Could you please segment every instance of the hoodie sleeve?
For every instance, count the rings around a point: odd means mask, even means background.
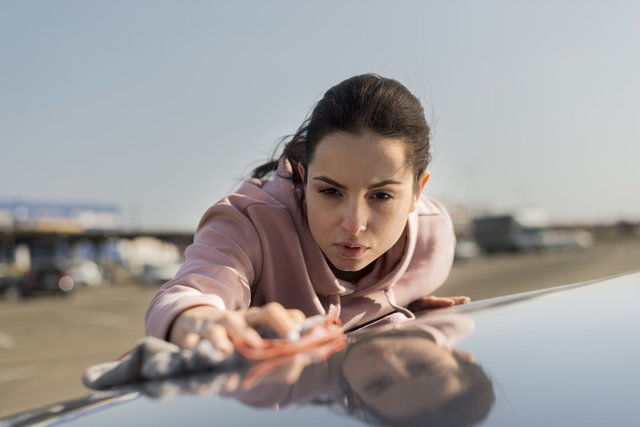
[[[247,199],[241,195],[232,195],[212,206],[204,215],[199,224],[192,243],[185,251],[185,262],[174,279],[163,285],[150,303],[145,316],[145,327],[146,335],[166,339],[170,327],[175,318],[183,311],[194,306],[207,305],[223,309],[236,309],[249,307],[251,300],[251,286],[260,274],[261,264],[261,243],[257,232],[250,218],[246,214],[243,205]]]

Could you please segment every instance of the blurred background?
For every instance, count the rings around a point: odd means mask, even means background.
[[[157,286],[175,275],[201,214],[271,155],[281,137],[293,133],[326,89],[351,75],[372,72],[399,80],[421,99],[433,131],[431,178],[425,191],[443,201],[453,216],[458,242],[453,273],[438,294],[467,294],[476,299],[588,280],[640,269],[640,198],[638,194],[640,146],[640,49],[639,2],[406,1],[393,4],[377,1],[117,1],[13,1],[0,2],[0,317],[0,416],[85,394],[79,379],[84,366],[117,358],[141,337],[144,311]]]

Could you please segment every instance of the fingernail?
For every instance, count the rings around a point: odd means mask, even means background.
[[[286,338],[289,341],[296,341],[300,339],[300,332],[296,330],[292,330],[287,333]]]
[[[259,335],[255,330],[247,330],[243,335],[243,337],[248,344],[255,347],[259,347],[262,343],[262,339]]]
[[[221,341],[217,343],[216,347],[220,350],[225,354],[227,354],[227,355],[232,353],[234,349],[234,346],[228,341]]]

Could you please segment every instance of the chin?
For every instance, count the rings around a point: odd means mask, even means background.
[[[332,265],[338,270],[345,272],[357,272],[366,268],[372,261],[352,261],[341,259],[337,260],[330,260]]]

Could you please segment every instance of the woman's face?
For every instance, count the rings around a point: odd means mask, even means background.
[[[450,351],[440,347],[430,339],[414,337],[384,337],[358,343],[348,350],[343,363],[343,375],[352,389],[368,407],[375,408],[379,413],[392,418],[408,418],[423,410],[436,410],[445,402],[463,391],[464,387],[460,378],[460,369],[458,363]]]
[[[366,267],[392,247],[402,235],[410,212],[415,209],[421,186],[414,185],[414,172],[407,163],[405,144],[399,139],[385,138],[369,131],[360,135],[342,132],[336,132],[326,136],[318,143],[313,158],[306,171],[305,195],[308,221],[311,233],[329,262],[337,277],[347,280],[356,280],[367,272]],[[420,181],[423,186],[426,179]]]

